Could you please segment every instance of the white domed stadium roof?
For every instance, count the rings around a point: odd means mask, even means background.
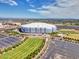
[[[56,26],[51,24],[44,23],[38,22],[34,23],[28,23],[30,24],[21,25],[21,27],[27,27],[30,28],[28,27],[34,28],[38,28],[36,27],[41,28],[55,28],[56,30]]]

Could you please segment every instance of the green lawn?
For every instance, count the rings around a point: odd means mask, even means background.
[[[19,46],[11,50],[0,55],[0,59],[30,59],[26,57],[29,57],[27,56],[34,54],[35,51],[38,51],[41,46],[43,47],[44,40],[41,39],[43,38],[34,37],[33,38],[29,38],[23,43]],[[31,59],[31,55],[30,58]]]
[[[11,35],[16,35],[21,34],[15,31],[13,31],[8,33]]]
[[[6,33],[8,33],[10,35],[19,35],[20,33],[16,31],[10,30],[6,31]]]

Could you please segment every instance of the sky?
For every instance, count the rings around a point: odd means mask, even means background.
[[[0,0],[0,17],[11,18],[66,18],[79,19],[79,0]]]

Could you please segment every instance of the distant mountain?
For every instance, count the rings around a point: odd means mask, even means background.
[[[67,20],[79,20],[79,19],[69,19],[57,18],[1,18],[0,16],[0,21],[11,20],[17,20],[15,21],[22,20],[31,20],[35,21],[33,20],[37,21],[41,21],[45,20],[50,21],[58,21],[62,20],[60,21]]]

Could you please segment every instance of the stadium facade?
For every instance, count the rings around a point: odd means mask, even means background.
[[[49,33],[54,32],[58,29],[57,28],[55,25],[44,23],[36,22],[38,23],[33,23],[21,25],[20,30],[21,32],[28,33]]]

